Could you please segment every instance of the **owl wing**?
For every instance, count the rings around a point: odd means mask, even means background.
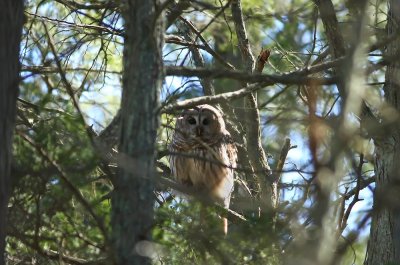
[[[231,167],[232,167],[232,171],[237,165],[237,148],[235,143],[233,140],[233,139],[230,134],[225,134],[224,137],[223,141],[224,141],[227,147],[227,153],[230,165],[227,165]]]
[[[216,190],[218,194],[218,198],[222,200],[223,204],[226,208],[229,208],[231,194],[233,191],[234,174],[234,170],[237,164],[237,149],[235,143],[229,133],[223,135],[223,137],[219,143],[224,146],[223,150],[225,150],[227,159],[224,159],[226,169],[221,172],[225,172],[225,176],[219,184]]]
[[[181,183],[188,186],[193,186],[193,184],[188,174],[184,173],[187,172],[187,163],[185,163],[185,158],[179,155],[179,153],[183,153],[183,150],[177,144],[173,142],[168,147],[168,149],[172,154],[169,155],[169,160],[171,172],[171,175],[175,178]]]

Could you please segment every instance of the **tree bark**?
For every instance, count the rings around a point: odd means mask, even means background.
[[[263,201],[271,204],[271,206],[275,205],[278,199],[276,198],[277,190],[273,188],[273,185],[268,185],[269,183],[273,184],[270,178],[271,174],[266,155],[261,143],[260,114],[257,105],[257,93],[250,93],[244,100],[244,105],[245,112],[242,114],[245,119],[244,125],[248,154],[249,159],[256,176],[259,187],[256,187],[259,196],[261,197]],[[236,34],[238,38],[238,45],[241,52],[243,63],[247,72],[252,73],[254,72],[255,62],[251,49],[245,26],[242,10],[241,1],[239,0],[233,0],[231,6],[232,17],[235,27]]]
[[[148,257],[147,241],[151,239],[151,232],[153,224],[153,210],[155,199],[153,194],[155,178],[155,145],[157,129],[159,125],[158,113],[159,103],[159,93],[162,83],[163,74],[162,59],[163,29],[163,16],[158,9],[160,1],[136,0],[126,0],[122,9],[125,22],[126,36],[124,50],[124,57],[123,90],[121,104],[121,119],[119,147],[120,157],[118,174],[114,180],[114,190],[112,200],[112,229],[113,249],[116,263],[125,265],[144,264],[150,264],[151,260]],[[129,162],[129,168],[125,166]],[[125,156],[126,160],[122,161]]]
[[[19,51],[23,21],[23,1],[19,0],[6,0],[0,2],[0,96],[0,187],[0,265],[5,264],[4,256],[6,231],[7,209],[10,192],[10,172],[12,149],[12,139],[15,122],[16,102],[18,92],[19,72],[20,68],[19,61]]]
[[[400,202],[399,198],[400,186],[400,132],[399,117],[388,130],[385,130],[374,139],[375,147],[375,164],[376,186],[375,192],[369,243],[367,249],[366,265],[395,264],[400,264]],[[388,65],[385,78],[386,80],[384,88],[386,102],[400,115],[400,40],[395,40],[387,45],[387,54],[391,60]],[[400,0],[389,0],[389,8],[387,30],[388,36],[398,31],[400,23]]]

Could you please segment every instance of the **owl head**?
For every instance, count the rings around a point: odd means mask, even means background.
[[[221,112],[217,109],[209,105],[200,105],[190,109],[184,110],[178,118],[176,125],[176,132],[182,135],[180,136],[187,139],[185,140],[195,139],[199,139],[207,143],[210,143],[214,141],[219,140],[222,135],[226,132],[225,125]]]

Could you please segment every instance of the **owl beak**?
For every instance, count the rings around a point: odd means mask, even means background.
[[[199,127],[196,127],[196,132],[197,136],[201,136],[203,132],[203,128],[201,126],[197,126]]]

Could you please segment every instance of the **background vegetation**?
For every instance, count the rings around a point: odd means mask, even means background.
[[[141,262],[160,264],[365,264],[400,264],[400,234],[393,232],[400,227],[398,194],[400,129],[399,124],[400,93],[398,71],[400,45],[398,24],[400,20],[399,1],[264,0],[222,0],[136,1],[27,0],[25,4],[25,17],[20,48],[21,69],[11,169],[11,195],[8,206],[5,264],[143,264],[122,259],[116,243],[116,228],[121,219],[150,229],[143,236],[121,230],[131,255],[144,257]],[[169,174],[167,149],[175,116],[182,109],[199,103],[218,105],[223,111],[239,151],[236,187],[229,216],[230,226],[227,238],[218,234],[218,206],[208,204],[208,220],[206,226],[199,221],[201,200],[186,200],[175,191],[186,193]],[[156,171],[148,178],[133,161],[125,157],[146,156],[144,149],[123,149],[130,136],[120,130],[129,123],[135,133],[148,118],[160,121],[154,134]],[[164,66],[158,68],[164,75],[157,93],[157,73],[140,71],[156,64],[158,54],[155,45],[151,57],[134,53],[138,46],[123,47],[129,43],[151,42],[151,38],[164,42],[160,56]],[[155,80],[146,90],[131,90],[124,95],[136,104],[123,103],[120,111],[121,95],[130,89],[129,76]],[[152,209],[138,201],[131,201],[126,211],[115,212],[117,202],[143,192],[143,186],[148,187],[145,199]],[[131,30],[147,6],[154,5],[145,32]],[[136,171],[135,184],[124,190],[120,181],[122,174],[132,175]],[[161,104],[151,106],[138,94],[147,91],[156,95]],[[140,133],[131,141],[137,145],[144,141]],[[386,239],[380,236],[389,226],[393,228]],[[372,221],[373,238],[367,246]],[[151,221],[142,216],[143,211],[149,213]],[[112,193],[117,182],[120,188]]]

